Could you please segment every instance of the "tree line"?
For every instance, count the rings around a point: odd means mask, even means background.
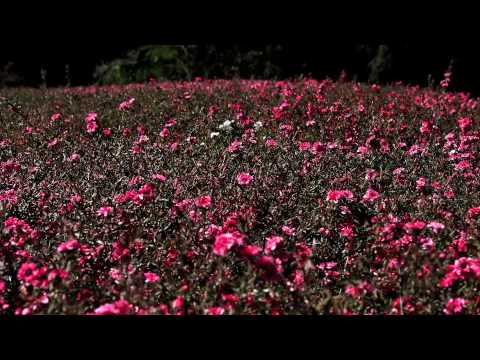
[[[245,45],[241,44],[227,45],[215,44],[179,45],[143,45],[139,43],[107,46],[94,45],[67,49],[63,51],[36,53],[25,50],[14,53],[7,52],[0,55],[0,86],[75,86],[79,85],[142,82],[152,78],[160,80],[191,80],[197,77],[208,78],[287,79],[301,76],[318,78],[346,76],[349,80],[382,84],[399,81],[424,86],[438,84],[447,68],[453,69],[452,89],[480,94],[480,72],[477,68],[479,57],[472,48],[426,44],[346,44],[342,43]]]

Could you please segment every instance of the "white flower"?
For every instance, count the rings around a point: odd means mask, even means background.
[[[224,123],[219,126],[219,129],[222,130],[228,131],[228,132],[232,130],[232,125],[231,127],[232,121],[228,120],[227,119]]]
[[[260,121],[258,121],[254,123],[254,127],[256,131],[257,130],[263,127],[263,123]]]
[[[220,135],[220,133],[218,132],[211,132],[210,134],[210,138],[213,138]]]

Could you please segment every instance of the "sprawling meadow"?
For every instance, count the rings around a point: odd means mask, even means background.
[[[0,92],[0,313],[8,314],[89,314],[240,315],[334,314],[339,315],[476,314],[480,313],[480,206],[478,100],[459,93],[394,84],[390,87],[306,79],[290,82],[201,80],[190,82],[54,89],[5,89]]]

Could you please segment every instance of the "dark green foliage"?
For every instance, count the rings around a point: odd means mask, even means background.
[[[93,76],[99,84],[121,84],[148,81],[151,77],[160,80],[191,80],[195,77],[212,78],[259,78],[272,79],[277,77],[280,72],[280,67],[274,63],[276,53],[280,49],[271,45],[257,49],[246,49],[238,46],[226,47],[211,45],[147,45],[131,51],[123,58],[118,58],[110,62],[98,65]]]

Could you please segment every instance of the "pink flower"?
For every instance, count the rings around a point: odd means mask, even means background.
[[[58,143],[58,139],[54,138],[56,139],[54,139],[48,143],[47,147],[50,148],[51,148],[55,147]]]
[[[437,233],[445,228],[445,225],[441,223],[437,222],[430,222],[427,226],[427,228],[431,229],[434,233]]]
[[[239,173],[237,176],[237,183],[240,185],[248,185],[252,182],[253,178],[254,177],[247,173]]]
[[[75,162],[80,160],[80,155],[76,153],[73,153],[68,159],[69,162]]]
[[[57,113],[55,115],[54,113],[51,117],[51,121],[53,122],[59,120],[61,118],[61,114]]]
[[[120,104],[118,107],[119,110],[123,111],[128,110],[132,108],[135,101],[135,97],[134,99],[133,97],[121,103]]]
[[[359,146],[357,150],[357,153],[363,155],[368,154],[369,152],[369,148],[365,146]]]
[[[327,201],[336,202],[337,202],[342,199],[352,200],[353,198],[353,194],[351,191],[347,190],[342,190],[338,191],[329,191],[327,194]]]
[[[212,307],[207,310],[207,315],[213,315],[217,316],[222,315],[225,313],[225,309],[221,307]]]
[[[126,315],[130,314],[132,309],[132,305],[130,304],[125,300],[119,300],[112,304],[105,304],[101,306],[94,310],[94,314],[97,315]]]
[[[82,201],[82,197],[80,195],[76,194],[70,197],[70,202],[73,204],[80,204]]]
[[[211,205],[211,197],[207,195],[208,196],[202,196],[196,199],[195,201],[195,205],[200,208],[204,208],[206,209],[210,207]]]
[[[37,269],[37,265],[34,263],[29,262],[31,263],[23,263],[20,267],[18,271],[17,277],[20,281],[29,282],[34,279],[35,276],[34,273]]]
[[[373,169],[368,169],[366,174],[365,179],[368,181],[372,181],[377,177],[378,173]]]
[[[164,127],[166,127],[166,128],[175,126],[177,123],[178,122],[174,119],[172,119],[168,120],[165,124]]]
[[[422,190],[425,186],[427,181],[425,177],[420,177],[416,182],[416,189],[418,190]]]
[[[341,236],[346,238],[350,240],[352,240],[354,237],[355,236],[353,227],[351,225],[347,225],[342,227],[340,233]]]
[[[304,278],[303,272],[299,270],[295,270],[293,278],[293,284],[294,284],[296,289],[299,290],[303,290],[305,281]]]
[[[123,279],[123,276],[120,270],[113,268],[109,271],[110,278],[111,277],[113,280],[118,281],[119,281]]]
[[[227,150],[229,153],[233,153],[238,152],[241,148],[242,142],[238,140],[235,140],[228,146]]]
[[[134,146],[133,146],[131,150],[132,154],[136,155],[140,153],[141,151],[141,147],[137,145],[136,145]]]
[[[185,300],[182,296],[178,296],[173,302],[172,300],[172,308],[176,310],[179,310],[183,308],[185,304]]]
[[[306,151],[310,149],[311,145],[309,142],[303,142],[299,144],[299,150],[302,151]]]
[[[325,145],[320,142],[315,142],[311,145],[310,150],[310,151],[312,155],[316,155],[325,150]]]
[[[404,229],[409,233],[413,231],[419,231],[423,230],[426,225],[424,222],[420,221],[416,221],[414,222],[407,223],[404,225]]]
[[[228,251],[235,245],[243,245],[243,236],[238,232],[231,233],[227,232],[225,233],[221,233],[216,236],[213,251],[215,255],[223,257],[227,255]]]
[[[480,259],[462,257],[455,260],[454,265],[448,265],[446,271],[444,278],[440,282],[440,287],[444,288],[452,286],[456,282],[465,280],[469,278],[473,278],[480,281]]]
[[[145,203],[150,201],[154,199],[156,194],[155,189],[153,185],[149,183],[147,183],[142,186],[138,191],[136,195],[136,196],[140,201],[140,203]]]
[[[458,170],[464,170],[470,167],[471,165],[469,161],[465,160],[461,161],[455,165],[455,169]]]
[[[467,301],[463,298],[452,298],[454,299],[449,299],[443,311],[444,311],[445,314],[450,315],[459,314],[463,312],[464,308],[468,305],[468,301]]]
[[[113,208],[111,207],[101,207],[97,212],[97,216],[102,216],[106,218],[109,214],[113,212]]]
[[[93,122],[97,120],[98,114],[94,112],[89,113],[86,117],[85,120],[88,123]]]
[[[354,286],[350,285],[349,284],[345,290],[345,293],[350,296],[350,297],[355,298],[359,297],[361,294],[358,288]]]
[[[79,248],[80,248],[80,246],[79,242],[75,239],[71,239],[63,243],[58,246],[57,251],[61,253],[63,252],[75,250]]]
[[[276,141],[272,139],[267,139],[265,142],[265,143],[268,148],[272,148],[272,149],[277,147],[278,145],[277,141]]]
[[[257,258],[255,262],[255,265],[260,268],[264,270],[270,275],[274,275],[283,273],[282,261],[280,259],[271,257],[272,256],[262,256],[258,258]]]
[[[232,294],[222,294],[222,300],[227,303],[236,303],[240,301],[240,298]]]
[[[104,136],[109,137],[113,134],[112,133],[110,129],[108,128],[104,128],[102,132]]]
[[[257,246],[251,245],[247,245],[241,249],[241,253],[245,256],[250,257],[257,256],[260,254],[261,250],[261,248]]]
[[[296,229],[291,227],[286,226],[282,226],[282,232],[287,235],[290,236],[295,236],[295,233]]]
[[[458,252],[463,253],[467,252],[468,247],[467,242],[467,234],[463,231],[460,232],[460,237],[457,239],[453,241],[453,245],[456,247]]]
[[[266,238],[265,250],[265,254],[269,254],[277,248],[284,240],[281,236],[272,236]]]
[[[462,132],[468,129],[472,126],[473,122],[473,120],[467,117],[463,117],[465,118],[460,118],[458,121],[458,125]]]
[[[398,176],[402,175],[402,174],[405,170],[406,169],[399,167],[401,168],[396,168],[392,173],[396,176]]]
[[[166,181],[166,177],[164,175],[158,174],[154,174],[152,177],[153,180],[156,180],[163,183]]]
[[[423,121],[420,130],[421,133],[424,134],[430,133],[432,129],[432,124],[428,121]]]
[[[160,137],[162,138],[164,138],[168,137],[169,133],[168,127],[167,129],[165,126],[165,129],[164,127],[160,133]]]
[[[480,214],[480,207],[473,207],[468,210],[468,216],[474,218],[478,217]]]
[[[91,134],[97,132],[95,131],[99,128],[98,127],[97,123],[92,121],[93,122],[88,122],[87,125],[87,133]]]
[[[369,188],[366,192],[363,198],[365,201],[372,202],[378,199],[380,196],[378,192],[374,190]]]
[[[152,272],[146,272],[145,274],[144,272],[145,282],[148,283],[154,283],[158,281],[159,281],[160,277],[156,274]]]

